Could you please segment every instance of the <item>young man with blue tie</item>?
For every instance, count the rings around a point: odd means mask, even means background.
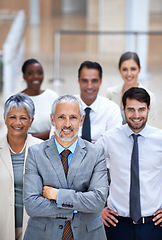
[[[148,115],[150,110],[150,97],[146,90],[134,87],[126,91],[123,96],[122,101],[127,124],[104,133],[100,138],[96,144],[102,144],[105,150],[105,155],[109,158],[110,170],[110,180],[109,195],[107,201],[107,207],[104,208],[101,215],[106,228],[107,239],[112,240],[132,240],[136,239],[145,240],[162,240],[162,130],[150,126],[146,124]]]

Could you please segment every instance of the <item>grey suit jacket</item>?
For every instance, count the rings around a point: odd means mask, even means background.
[[[59,155],[53,138],[36,146],[29,148],[28,157],[27,156],[24,183],[24,201],[27,213],[30,217],[25,235],[24,240],[62,240],[63,227],[66,220],[70,220],[73,233],[75,240],[85,239],[86,240],[106,240],[105,232],[101,216],[101,212],[104,207],[106,201],[108,189],[108,184],[106,168],[106,163],[102,146],[96,146],[80,138],[77,145],[70,164],[68,174],[66,179],[60,157]],[[59,189],[59,193],[57,201],[52,200],[42,197],[42,189],[45,184]],[[78,213],[73,213],[75,209]]]

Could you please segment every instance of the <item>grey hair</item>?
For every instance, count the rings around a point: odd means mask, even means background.
[[[31,122],[34,116],[35,111],[35,107],[33,102],[29,96],[25,94],[21,94],[19,93],[14,95],[13,95],[6,100],[4,107],[4,115],[5,121],[7,116],[7,115],[12,108],[15,107],[17,108],[15,109],[26,108],[27,111],[30,118],[30,120]]]
[[[84,110],[81,102],[78,98],[72,95],[67,94],[65,95],[59,96],[54,102],[52,106],[52,110],[51,112],[54,120],[55,109],[56,111],[56,105],[59,103],[68,103],[66,102],[70,103],[74,102],[78,104],[80,113],[80,120],[81,120],[84,114]]]

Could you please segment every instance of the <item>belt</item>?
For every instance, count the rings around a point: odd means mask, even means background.
[[[120,222],[130,223],[135,224],[142,224],[152,222],[153,216],[142,217],[136,222],[135,222],[129,217],[123,217],[120,216],[116,217],[119,221]]]

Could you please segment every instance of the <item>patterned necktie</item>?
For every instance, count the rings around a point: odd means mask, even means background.
[[[131,217],[133,221],[137,222],[141,217],[141,213],[140,198],[140,191],[139,174],[139,163],[138,146],[138,137],[141,135],[138,135],[132,134],[133,140],[134,138],[134,143],[133,148],[131,160],[131,176],[130,193],[130,217]]]
[[[68,155],[69,155],[71,151],[69,150],[65,150],[61,152],[62,159],[61,157],[61,159],[64,170],[66,176],[67,178],[68,168]]]
[[[73,235],[71,227],[71,223],[70,221],[66,221],[64,227],[62,238],[62,240],[73,240]],[[66,176],[67,178],[68,168],[68,155],[69,155],[71,151],[69,150],[65,150],[61,152],[62,159],[61,157],[61,159],[64,170]]]
[[[85,113],[85,118],[83,123],[82,132],[82,138],[90,142],[91,142],[91,130],[90,123],[90,119],[89,115],[91,108],[87,107],[86,109],[85,107],[85,111],[86,115]]]

